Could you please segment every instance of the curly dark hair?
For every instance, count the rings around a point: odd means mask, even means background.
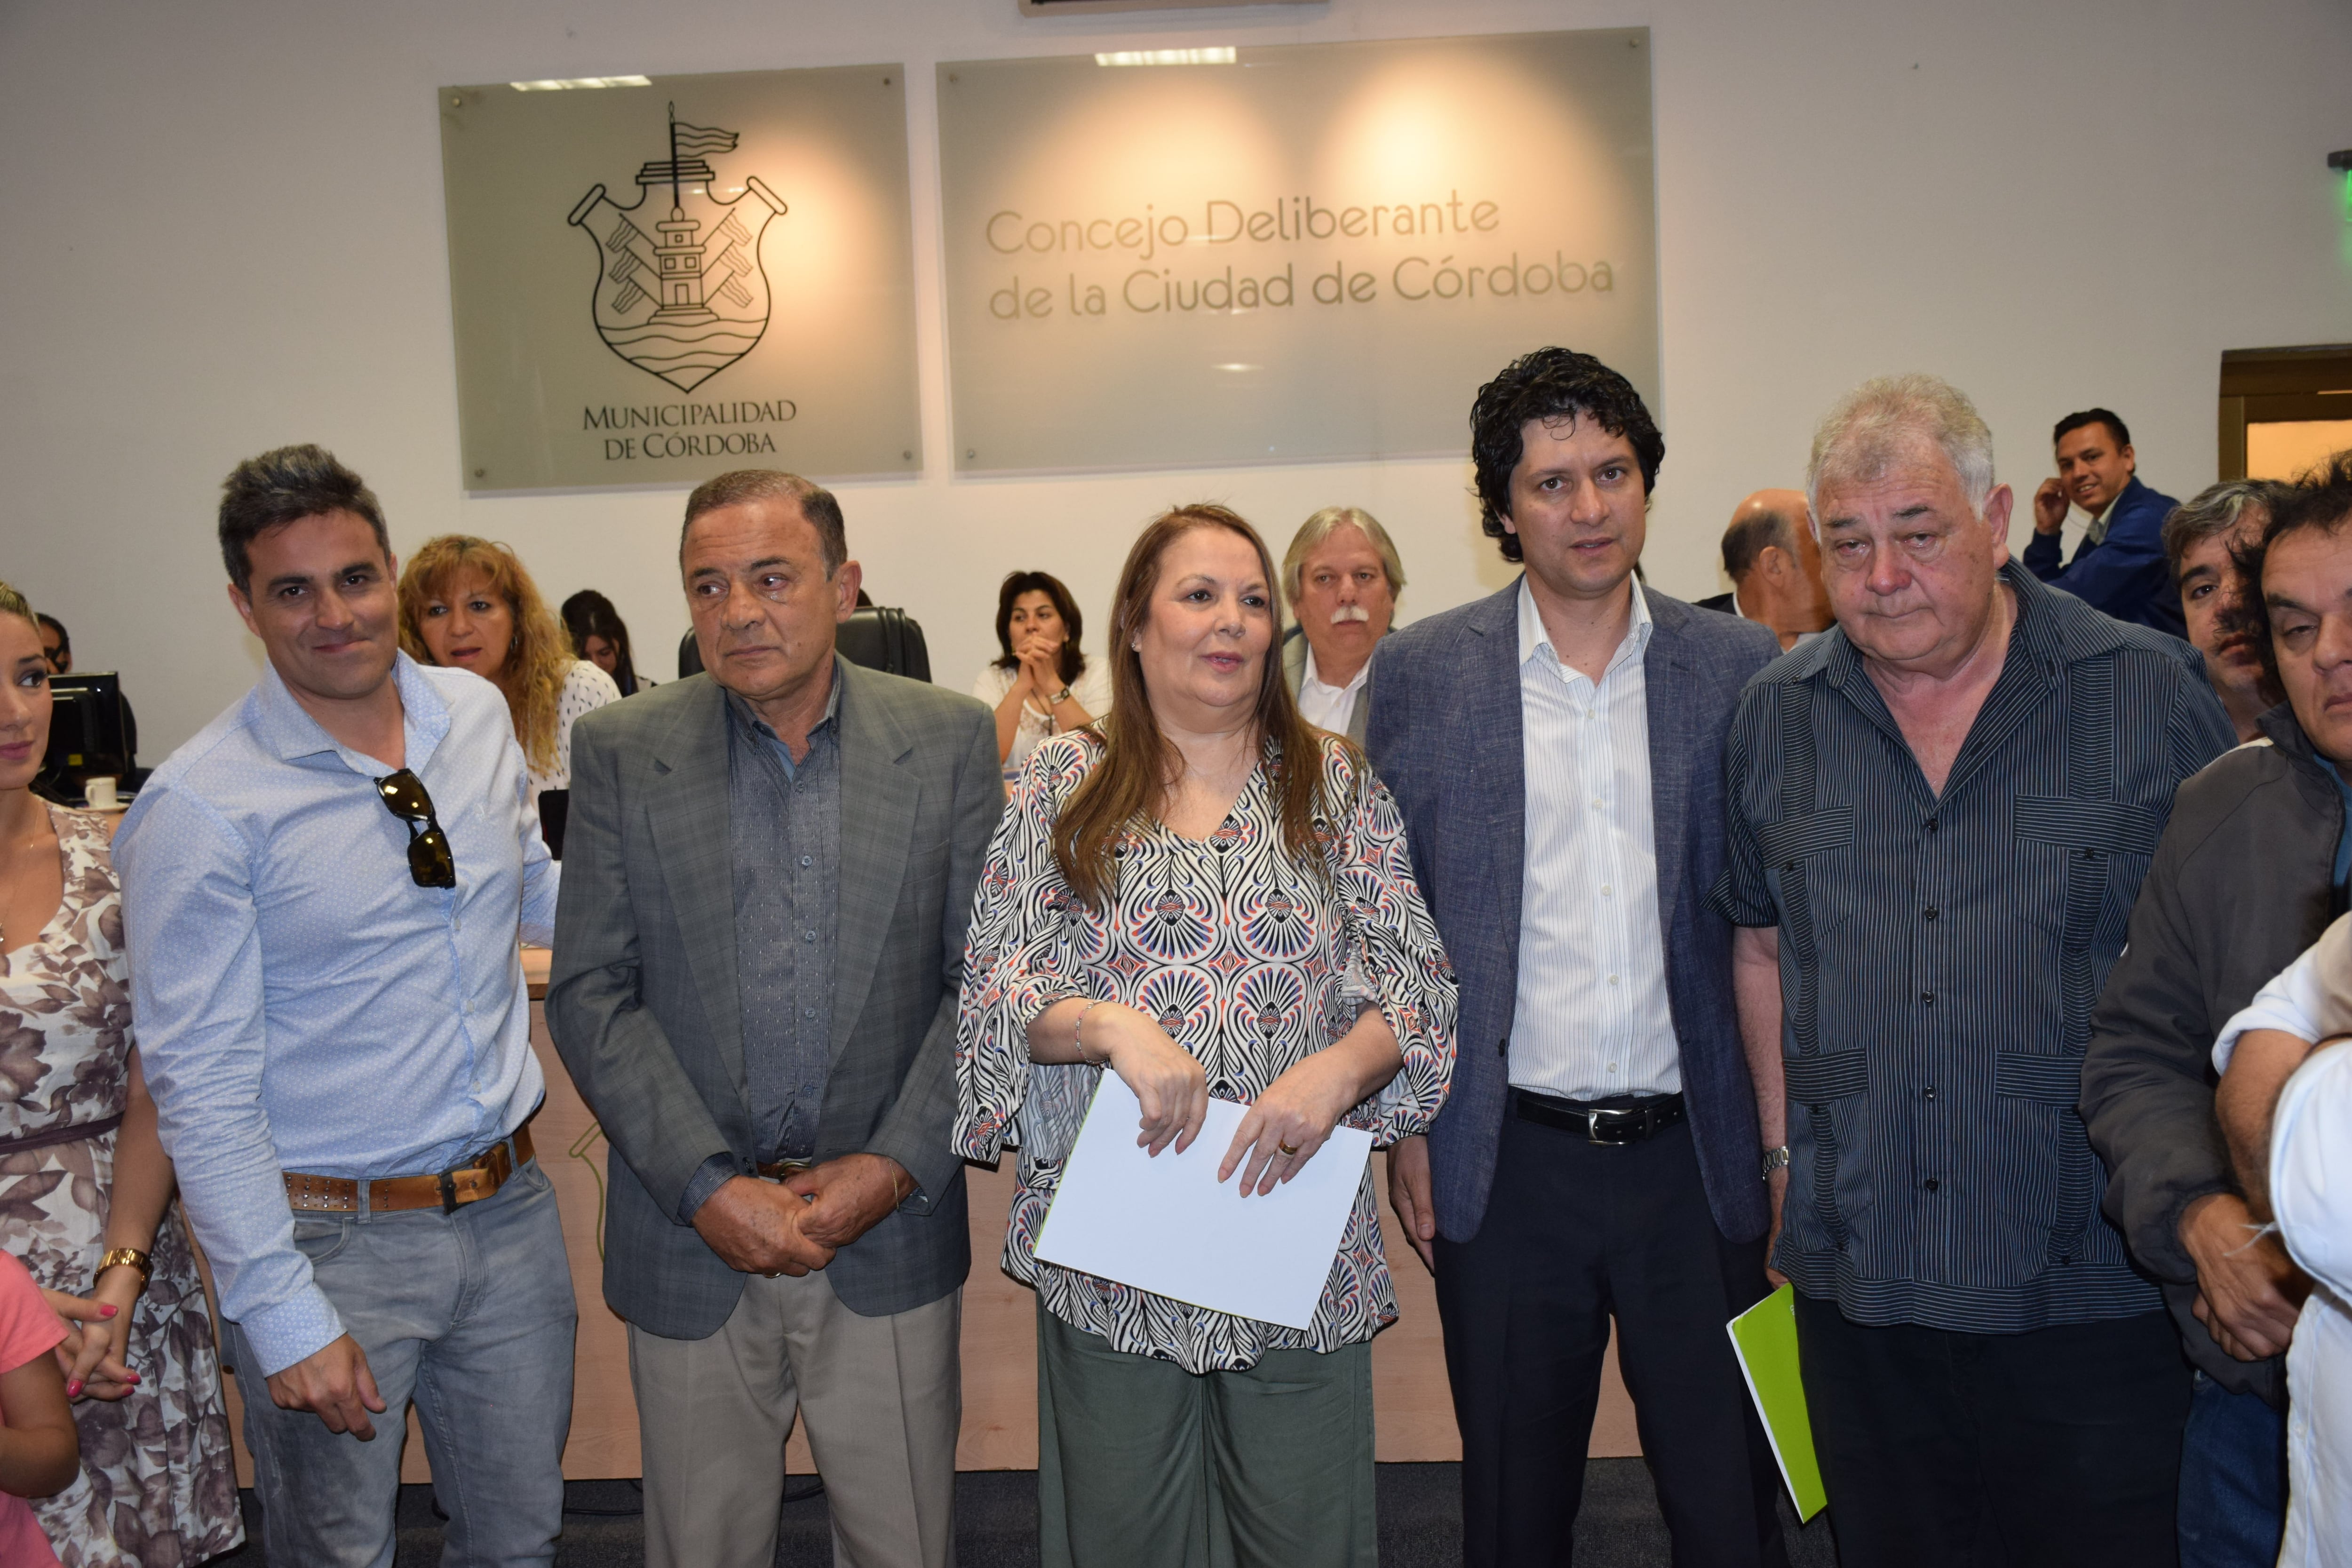
[[[2258,543],[2231,552],[2241,587],[2225,622],[2229,628],[2247,635],[2261,659],[2268,689],[2282,689],[2267,600],[2262,588],[2266,554],[2279,540],[2297,532],[2315,530],[2335,536],[2352,525],[2352,449],[2346,449],[2301,477],[2294,484],[2275,489],[2267,525]]]
[[[1645,498],[1653,491],[1664,450],[1663,437],[1641,397],[1627,379],[1592,356],[1556,346],[1536,350],[1513,362],[1477,393],[1471,414],[1472,448],[1483,531],[1498,541],[1504,559],[1516,563],[1523,559],[1519,539],[1503,526],[1509,510],[1509,480],[1523,455],[1522,431],[1528,422],[1591,418],[1609,433],[1625,437],[1633,447],[1642,473]]]

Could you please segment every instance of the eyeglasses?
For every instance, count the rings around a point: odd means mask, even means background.
[[[451,889],[456,886],[454,858],[449,842],[436,816],[433,802],[424,784],[412,771],[404,768],[374,783],[388,810],[409,828],[408,858],[412,879],[419,888]]]

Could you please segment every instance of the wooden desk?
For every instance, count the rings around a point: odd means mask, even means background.
[[[542,1011],[549,953],[527,948],[524,965],[532,997],[531,1040],[547,1080],[547,1099],[531,1126],[537,1152],[556,1190],[580,1308],[573,1416],[563,1468],[568,1479],[634,1477],[642,1472],[624,1324],[602,1300],[601,1224],[606,1145],[551,1044]],[[961,1350],[964,1407],[957,1465],[962,1469],[1026,1469],[1036,1466],[1035,1297],[999,1268],[1013,1181],[1011,1159],[999,1169],[968,1167],[973,1268],[964,1293]],[[1402,1320],[1373,1342],[1378,1458],[1383,1462],[1454,1460],[1459,1455],[1432,1282],[1383,1205],[1385,1240],[1396,1281]],[[1598,1458],[1639,1453],[1632,1405],[1619,1377],[1612,1347],[1590,1451]],[[404,1480],[426,1481],[430,1475],[413,1413],[402,1467]],[[788,1447],[788,1468],[798,1474],[814,1471],[803,1432],[797,1426]],[[250,1462],[244,1449],[234,1379],[228,1379],[232,1425],[238,1431],[239,1484],[250,1485]]]

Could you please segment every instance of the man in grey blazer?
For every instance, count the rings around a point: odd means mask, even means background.
[[[1471,423],[1485,529],[1526,572],[1508,590],[1396,632],[1377,653],[1369,756],[1404,811],[1414,868],[1461,982],[1460,1049],[1450,1098],[1430,1132],[1391,1152],[1391,1196],[1407,1233],[1433,1268],[1463,1454],[1465,1554],[1470,1568],[1566,1561],[1612,1316],[1624,1375],[1679,1567],[1784,1563],[1773,1469],[1724,1327],[1765,1293],[1766,1194],[1748,1050],[1735,1000],[1732,927],[1707,901],[1725,857],[1721,751],[1739,690],[1780,649],[1769,630],[1646,590],[1633,576],[1664,440],[1633,386],[1596,359],[1553,347],[1522,357],[1480,392]]]
[[[1370,709],[1371,653],[1390,630],[1405,578],[1397,551],[1382,525],[1360,508],[1335,506],[1318,510],[1297,531],[1286,550],[1282,567],[1284,585],[1297,625],[1283,647],[1283,673],[1307,721],[1362,744]]]
[[[834,497],[795,475],[746,469],[706,482],[688,500],[680,564],[707,672],[583,717],[573,732],[572,809],[547,1008],[556,1045],[609,1142],[604,1297],[626,1322],[644,1450],[647,1561],[656,1568],[765,1568],[773,1561],[786,1437],[798,1407],[827,1488],[839,1557],[862,1568],[942,1568],[951,1560],[953,1461],[960,1415],[959,1309],[970,1256],[961,1166],[950,1149],[956,997],[972,889],[1003,802],[992,719],[977,701],[846,663],[833,647],[860,586]]]

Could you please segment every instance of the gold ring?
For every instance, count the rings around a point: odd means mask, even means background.
[[[1298,1152],[1297,1147],[1286,1142],[1279,1142],[1277,1148],[1284,1156],[1296,1157]]]

